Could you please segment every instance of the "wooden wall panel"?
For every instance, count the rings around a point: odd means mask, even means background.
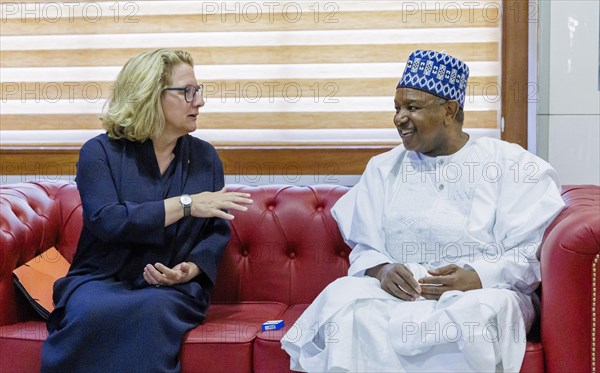
[[[370,158],[391,149],[393,146],[329,147],[312,146],[308,147],[247,147],[218,146],[217,150],[223,162],[225,175],[259,175],[263,176],[286,175],[323,175],[331,177],[330,183],[336,176],[343,175],[361,174]],[[20,147],[4,147],[0,149],[0,175],[22,176],[24,178],[31,176],[50,179],[58,175],[74,175],[76,171],[76,164],[78,159],[79,147],[75,146],[56,146],[51,149],[42,150],[38,148]]]

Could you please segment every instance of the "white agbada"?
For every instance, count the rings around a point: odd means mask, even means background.
[[[470,139],[456,154],[431,158],[399,146],[370,160],[360,181],[331,209],[346,242],[351,248],[349,276],[336,280],[319,295],[282,339],[282,347],[291,357],[291,369],[312,372],[341,371],[377,372],[430,372],[449,371],[474,372],[519,372],[525,352],[526,334],[536,317],[530,295],[540,283],[540,266],[536,254],[546,227],[564,206],[555,170],[547,163],[516,145],[489,138]],[[426,270],[452,264],[477,271],[484,289],[465,292],[448,291],[437,301],[421,299],[415,302],[402,301],[382,290],[378,280],[364,275],[366,269],[388,262],[405,263],[417,279],[428,275]]]

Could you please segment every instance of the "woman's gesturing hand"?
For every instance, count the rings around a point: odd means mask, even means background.
[[[253,203],[250,193],[234,192],[227,192],[225,187],[217,192],[204,192],[192,195],[191,196],[192,200],[191,213],[192,216],[205,218],[216,217],[228,220],[234,219],[233,215],[222,210],[225,209],[231,209],[241,211],[247,211],[248,207],[244,206]]]

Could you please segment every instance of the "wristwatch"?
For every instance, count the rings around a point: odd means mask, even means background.
[[[189,194],[184,194],[180,196],[180,202],[183,208],[184,213],[184,217],[190,216],[191,212],[192,199]]]

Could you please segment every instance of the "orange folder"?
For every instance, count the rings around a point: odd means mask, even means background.
[[[54,282],[67,274],[70,263],[53,247],[14,270],[13,273],[15,277],[14,281],[16,285],[23,293],[39,314],[46,319],[54,308],[52,297]]]

